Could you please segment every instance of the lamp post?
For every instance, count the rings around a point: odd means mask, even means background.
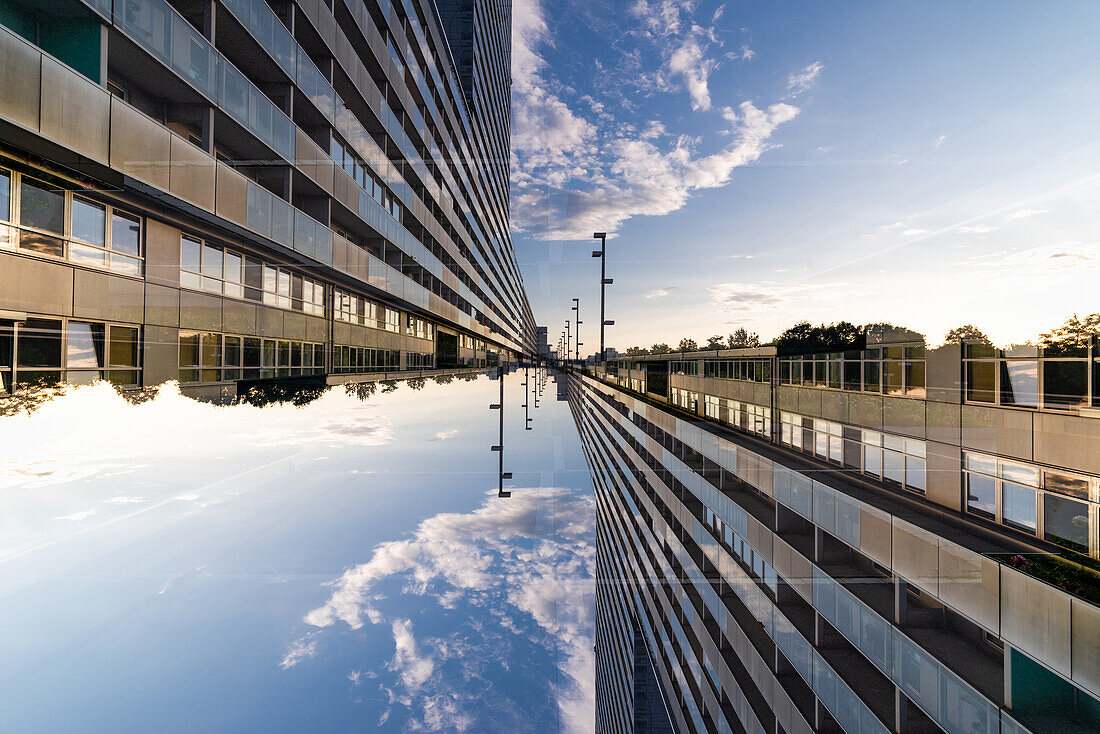
[[[570,332],[571,326],[571,322],[567,319],[565,323],[566,329],[566,349],[565,353],[566,357],[566,362],[570,362],[569,358],[572,347],[572,337]]]
[[[605,286],[613,284],[613,280],[606,277],[606,232],[598,232],[593,234],[593,238],[601,241],[601,250],[592,252],[592,257],[599,257],[601,260],[601,295],[600,318],[600,348],[599,361],[602,363],[606,361],[605,346],[605,326],[614,325],[614,321],[605,320]]]
[[[575,313],[576,332],[575,333],[576,338],[575,349],[575,360],[579,362],[579,347],[582,343],[578,340],[580,335],[579,328],[580,324],[583,323],[579,318],[579,298],[573,298],[574,305],[573,305],[572,309]]]

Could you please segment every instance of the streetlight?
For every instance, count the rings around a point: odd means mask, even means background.
[[[565,353],[566,357],[566,361],[568,362],[569,354],[572,348],[572,337],[570,332],[571,326],[571,322],[567,319],[565,323],[566,329],[566,349]]]
[[[601,240],[601,247],[599,251],[592,251],[592,257],[601,257],[601,297],[600,320],[600,362],[602,363],[606,361],[604,332],[606,326],[614,325],[614,321],[605,320],[605,286],[614,283],[613,279],[606,278],[606,232],[598,232],[593,234],[593,238]]]
[[[579,347],[581,344],[579,340],[580,333],[579,331],[579,327],[582,322],[579,318],[579,298],[572,298],[574,304],[572,308],[576,314],[575,321],[576,319],[576,335],[577,341],[575,347],[575,357],[578,362],[579,360]]]

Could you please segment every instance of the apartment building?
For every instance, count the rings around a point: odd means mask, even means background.
[[[489,364],[535,352],[535,326],[511,245],[508,223],[508,93],[510,4],[447,3],[448,24],[433,0],[1,0],[0,5],[0,382],[5,392],[42,382],[108,380],[122,387],[152,386],[174,378],[189,386],[228,389],[243,379]],[[456,48],[476,61],[462,64]]]
[[[600,731],[655,731],[810,732],[1085,732],[1100,729],[1100,593],[1097,530],[1100,477],[1100,421],[1093,409],[1094,349],[996,349],[986,344],[953,344],[934,349],[903,335],[886,335],[860,351],[791,355],[771,347],[620,359],[575,378],[569,390],[597,493],[597,717]]]

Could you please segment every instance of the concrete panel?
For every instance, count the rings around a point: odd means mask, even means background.
[[[878,509],[865,504],[861,504],[860,517],[860,552],[887,568],[892,568],[892,528],[890,515]]]
[[[117,98],[111,98],[111,135],[110,164],[112,168],[166,191],[169,187],[170,132],[163,127]]]
[[[145,320],[147,324],[178,327],[179,323],[179,305],[180,291],[173,288],[147,283],[145,290]]]
[[[928,440],[957,445],[961,442],[961,407],[956,404],[928,402],[925,405],[926,436]]]
[[[844,423],[848,423],[848,394],[840,391],[823,391],[821,394],[821,417],[827,420]]]
[[[882,430],[883,416],[882,396],[867,394],[854,394],[849,397],[849,423],[876,430]]]
[[[74,273],[73,316],[80,318],[88,318],[141,324],[144,316],[144,284],[139,280],[112,275],[105,273],[76,269]]]
[[[352,327],[348,324],[340,322],[334,322],[333,327],[333,340],[335,345],[346,345],[351,343],[352,333]]]
[[[939,561],[938,538],[934,534],[895,517],[892,519],[893,553],[893,570],[907,581],[938,597]]]
[[[284,325],[283,330],[284,336],[289,339],[305,341],[307,334],[307,326],[306,317],[304,314],[293,312],[285,312],[283,321]]]
[[[105,89],[93,83],[83,76],[48,57],[43,56],[41,70],[41,103],[40,130],[43,135],[79,154],[106,165],[109,161],[110,95]]]
[[[216,173],[216,191],[215,202],[217,215],[242,226],[246,226],[247,214],[247,178],[222,163],[218,163]]]
[[[41,73],[41,62],[42,54],[35,48],[6,29],[0,27],[0,116],[29,130],[38,131],[39,125]]]
[[[972,405],[963,405],[962,410],[962,439],[964,447],[1030,461],[1033,459],[1032,446],[1032,412],[1022,410]]]
[[[797,411],[804,415],[812,417],[820,417],[821,413],[821,408],[822,390],[811,388],[798,388],[798,406]]]
[[[1033,417],[1035,430],[1034,437],[1034,460],[1039,463],[1070,467],[1100,475],[1100,421],[1093,417],[1085,417],[1044,413],[1036,413]]]
[[[208,211],[213,212],[215,208],[216,161],[198,148],[180,137],[172,135],[171,143],[170,192],[177,196]]]
[[[226,333],[246,335],[257,335],[257,313],[259,306],[251,303],[227,299],[222,302],[223,327]]]
[[[324,342],[327,338],[327,325],[324,319],[314,316],[306,316],[307,324],[306,339],[313,342]]]
[[[184,290],[180,292],[180,327],[187,329],[197,329],[222,332],[222,299],[218,297]]]
[[[333,255],[332,265],[336,270],[347,272],[347,250],[349,246],[347,240],[341,236],[333,234]]]
[[[777,393],[776,406],[781,410],[796,412],[798,411],[798,388],[786,385],[782,385],[777,388]]]
[[[1100,608],[1078,599],[1071,599],[1071,630],[1072,680],[1091,691],[1095,695],[1100,695],[1100,640]]]
[[[1001,634],[1004,639],[1021,650],[1042,661],[1053,669],[1067,676],[1071,674],[1071,601],[1069,595],[1002,564],[1001,569]]]
[[[258,307],[256,324],[258,333],[263,336],[271,338],[283,338],[283,311],[279,309],[268,307]]]
[[[940,565],[940,598],[945,603],[995,634],[999,633],[1000,575],[998,562],[946,541],[941,541],[939,561]]]
[[[925,401],[903,398],[883,397],[883,430],[901,435],[924,438],[926,434],[925,419]]]
[[[926,351],[926,392],[928,400],[958,404],[962,403],[962,390],[963,386],[961,344],[946,344],[936,349]]]
[[[958,446],[930,443],[926,447],[926,498],[937,504],[961,512],[963,505],[962,472],[962,454]]]
[[[28,258],[0,252],[0,309],[52,315],[71,315],[73,292],[73,268],[67,265]]]
[[[147,324],[144,329],[143,354],[143,385],[147,387],[157,386],[167,381],[178,379],[178,329]]]
[[[146,256],[145,269],[147,281],[164,285],[179,286],[180,254],[180,230],[151,218],[146,218]]]

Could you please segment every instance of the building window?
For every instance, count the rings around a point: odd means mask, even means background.
[[[854,351],[783,358],[779,360],[779,380],[781,384],[787,384],[888,394],[897,396],[924,397],[926,392],[926,372],[925,347],[921,344],[875,347],[862,351]]]
[[[183,383],[208,383],[244,379],[271,378],[322,374],[324,370],[324,348],[322,344],[284,340],[193,332],[180,332],[179,381]]]
[[[400,333],[400,312],[387,307],[386,309],[385,322],[385,330],[395,333]]]
[[[1063,410],[1072,410],[1089,405],[1090,383],[1090,365],[1096,352],[1094,345],[1070,345],[1042,349],[1031,345],[1016,346],[1001,350],[987,344],[966,344],[964,348],[965,397],[968,402],[995,404],[1018,407]],[[1091,387],[1094,405],[1098,403],[1097,388],[1098,383],[1095,378]]]

